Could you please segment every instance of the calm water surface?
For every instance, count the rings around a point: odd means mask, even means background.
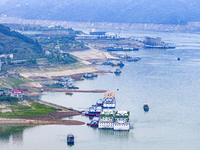
[[[159,32],[151,32],[123,31],[123,34],[129,36],[144,36],[146,35],[162,37],[163,41],[174,44],[177,49],[169,50],[160,50],[150,49],[146,50],[142,49],[138,51],[122,53],[120,54],[127,54],[133,57],[138,56],[142,58],[140,62],[125,62],[125,65],[120,76],[111,73],[103,76],[99,76],[93,80],[78,81],[74,83],[81,89],[104,89],[116,92],[117,110],[129,110],[131,114],[130,116],[131,130],[128,132],[120,132],[109,130],[100,130],[89,127],[85,125],[79,126],[73,126],[53,125],[30,127],[0,126],[0,149],[5,150],[53,150],[57,149],[86,150],[101,150],[105,148],[116,150],[122,150],[133,149],[138,150],[147,148],[150,150],[200,150],[200,121],[199,117],[200,113],[200,78],[200,37],[199,33],[181,33]],[[94,103],[99,99],[103,98],[104,93],[76,93],[72,96],[68,96],[61,92],[57,93],[52,92],[40,97],[43,100],[79,110],[84,110]],[[66,144],[66,135],[72,132],[75,136],[75,145],[70,147]],[[80,121],[89,122],[89,118],[84,116],[76,116],[63,119],[82,120]],[[144,102],[148,102],[151,110],[145,114],[142,108]],[[100,66],[99,69],[111,70],[113,71],[116,69],[109,66]],[[178,56],[181,60],[177,61]]]

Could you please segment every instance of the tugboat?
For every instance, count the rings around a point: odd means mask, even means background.
[[[149,107],[147,103],[146,102],[143,106],[144,111],[147,112],[149,111]]]
[[[69,135],[68,133],[67,140],[67,144],[70,145],[74,145],[74,135],[70,133]]]

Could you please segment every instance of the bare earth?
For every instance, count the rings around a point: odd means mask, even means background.
[[[20,73],[20,75],[26,77],[26,78],[35,77],[45,77],[50,79],[54,76],[63,76],[76,74],[83,73],[94,72],[98,70],[91,67],[89,69],[89,67],[87,68],[83,68],[71,70],[60,71],[54,72],[34,72],[24,73]]]
[[[95,49],[91,47],[90,46],[90,50],[80,51],[75,51],[70,53],[70,54],[80,58],[82,59],[84,63],[89,64],[87,61],[93,60],[106,61],[108,60],[106,59],[117,59],[117,57],[112,56],[110,53],[98,50],[99,49]]]
[[[52,124],[63,125],[81,125],[85,124],[84,122],[73,120],[65,120],[55,119],[58,118],[70,116],[78,115],[82,114],[76,111],[69,111],[67,112],[57,112],[50,114],[46,116],[39,117],[35,117],[19,118],[14,119],[6,118],[0,118],[0,124],[15,124],[32,125],[48,125]]]
[[[77,74],[90,73],[98,71],[96,68],[92,67],[88,67],[84,68],[72,69],[60,71],[43,71],[42,69],[37,72],[37,71],[32,72],[28,72],[20,73],[20,75],[26,77],[26,78],[35,77],[43,77],[47,78],[52,79],[52,77],[59,76],[63,76]],[[110,53],[102,51],[92,48],[90,50],[80,51],[75,51],[70,53],[70,54],[75,56],[81,59],[81,62],[87,65],[88,65],[92,64],[90,62],[91,60],[106,61],[106,60],[112,58],[112,59],[116,59],[118,58],[111,55],[110,54]]]
[[[55,119],[58,118],[65,117],[67,116],[80,115],[81,113],[77,111],[61,111],[63,112],[58,112],[42,117],[32,117],[16,119],[0,118],[0,124],[14,124],[35,125],[55,124],[70,125],[81,125],[85,124],[84,122],[73,120],[65,120]],[[98,71],[97,69],[91,66],[87,66],[89,67],[79,68],[74,68],[63,70],[56,71],[52,69],[53,70],[48,70],[48,71],[41,68],[37,71],[21,71],[23,72],[19,74],[27,78],[39,78],[52,79],[56,77],[60,77],[62,76],[80,74],[96,72]],[[87,65],[91,65],[91,61],[105,61],[110,58],[114,59],[118,59],[117,58],[111,55],[109,54],[111,53],[101,51],[90,47],[90,50],[80,51],[76,51],[69,53],[72,55],[79,58],[82,63]],[[41,84],[37,82],[27,82],[27,83],[23,85],[25,86],[27,90],[28,88],[37,89],[36,91],[37,93],[37,90],[42,88]]]

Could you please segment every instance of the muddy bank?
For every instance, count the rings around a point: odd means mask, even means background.
[[[45,95],[42,93],[46,91],[59,92],[80,92],[84,93],[82,92],[87,93],[104,93],[109,90],[94,89],[96,90],[84,90],[74,89],[58,88],[53,88],[42,86],[44,87],[28,87],[24,85],[22,85],[20,86],[16,89],[21,90],[24,92],[24,95],[29,96],[34,96]]]
[[[13,124],[24,125],[28,126],[37,125],[81,125],[85,124],[84,122],[73,120],[59,120],[53,119],[49,120],[35,119],[16,119],[0,118],[0,124]]]
[[[45,116],[28,117],[22,118],[14,118],[16,119],[8,118],[0,118],[0,124],[13,124],[30,125],[49,125],[53,124],[60,125],[81,125],[85,124],[84,122],[75,120],[61,120],[56,118],[60,118],[66,117],[70,116],[79,115],[82,113],[76,111],[72,111],[70,112],[55,112],[51,114],[49,114]]]

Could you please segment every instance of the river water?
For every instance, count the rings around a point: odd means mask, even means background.
[[[125,62],[121,75],[117,76],[112,73],[98,77],[92,80],[77,81],[73,83],[83,90],[98,89],[104,89],[116,92],[116,110],[130,110],[130,118],[131,128],[129,132],[121,132],[109,130],[101,130],[92,128],[85,125],[77,126],[52,125],[29,127],[0,126],[0,150],[53,150],[57,149],[86,150],[101,150],[105,148],[116,150],[127,150],[131,149],[140,150],[148,148],[150,150],[200,150],[200,101],[200,38],[200,33],[182,33],[160,32],[123,31],[123,35],[140,37],[148,35],[151,36],[162,37],[162,40],[168,43],[173,43],[177,49],[166,50],[146,49],[141,49],[138,51],[122,53],[120,54],[127,54],[133,57],[140,56],[141,60],[137,62]],[[104,93],[75,93],[71,97],[62,92],[58,93],[50,92],[39,98],[43,100],[79,110],[84,110],[93,104],[99,99],[103,98]],[[75,134],[75,144],[69,147],[66,142],[66,137],[69,132]],[[76,116],[63,119],[71,119],[89,122],[89,118],[85,116]],[[145,102],[148,102],[150,108],[149,112],[145,113],[142,107]],[[113,70],[117,69],[110,66],[99,66],[98,69]],[[179,56],[180,61],[176,60]],[[117,33],[118,31],[109,31]]]

